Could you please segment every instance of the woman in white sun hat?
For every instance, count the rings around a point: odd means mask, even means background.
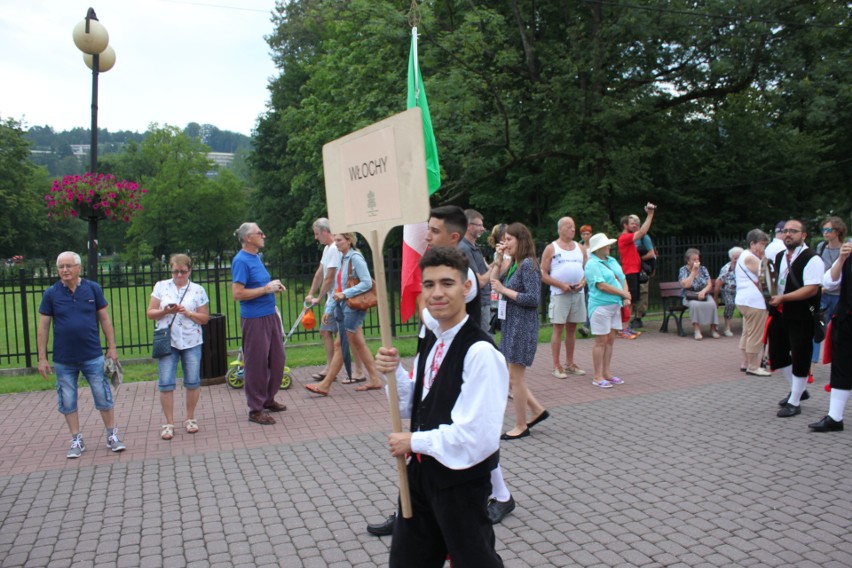
[[[625,382],[612,374],[610,368],[617,331],[622,329],[621,306],[629,306],[631,299],[625,276],[619,263],[609,254],[612,244],[616,243],[616,239],[609,238],[603,233],[597,233],[590,238],[588,250],[589,255],[585,270],[585,275],[589,289],[589,298],[588,309],[591,333],[596,338],[593,350],[594,376],[593,385],[602,388],[609,388]]]

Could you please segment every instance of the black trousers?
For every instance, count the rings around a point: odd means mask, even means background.
[[[805,377],[809,376],[811,358],[813,351],[813,320],[785,320],[781,314],[775,313],[772,317],[768,332],[770,364],[773,370],[792,365],[793,375],[797,377]]]
[[[627,283],[629,291],[631,295],[631,304],[636,305],[640,300],[640,290],[639,273],[632,273],[630,274],[625,274],[626,283]]]
[[[848,315],[842,322],[835,318],[832,323],[832,334],[826,341],[832,341],[832,359],[830,377],[830,387],[842,390],[852,390],[852,315]]]
[[[390,568],[442,568],[449,553],[453,568],[503,568],[502,560],[495,550],[495,534],[486,512],[487,501],[491,491],[490,474],[468,482],[447,488],[440,488],[425,472],[415,458],[408,464],[408,476],[411,495],[413,515],[411,519],[403,519],[400,506],[394,527],[389,562]]]

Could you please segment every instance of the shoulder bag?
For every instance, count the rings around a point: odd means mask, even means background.
[[[175,313],[167,327],[163,329],[154,329],[153,339],[152,358],[159,359],[167,356],[171,354],[171,328],[178,313]],[[186,289],[177,304],[180,304],[188,291],[190,284],[188,283]]]
[[[360,310],[364,311],[377,306],[378,304],[375,279],[373,279],[372,286],[369,290],[358,295],[346,299],[346,303],[349,308],[356,310]],[[360,280],[354,275],[352,265],[352,259],[349,260],[348,267],[348,277],[346,287],[349,288],[353,287],[360,283]]]

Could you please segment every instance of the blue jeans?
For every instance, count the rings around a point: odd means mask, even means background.
[[[183,385],[185,389],[192,390],[200,387],[200,368],[202,349],[202,344],[182,350],[172,347],[170,355],[158,359],[158,390],[162,392],[174,391],[176,387],[176,379],[178,362],[180,361],[183,372]]]
[[[823,293],[821,297],[821,308],[824,312],[826,324],[829,322],[839,302],[840,296],[839,295],[831,295]],[[812,362],[818,363],[819,359],[821,343],[814,342],[813,347]]]
[[[92,393],[96,409],[100,411],[107,411],[112,409],[114,405],[110,385],[103,371],[104,356],[78,363],[70,363],[66,364],[54,362],[54,366],[56,374],[56,388],[58,396],[58,411],[65,415],[72,414],[77,412],[79,374],[82,373],[88,382]]]

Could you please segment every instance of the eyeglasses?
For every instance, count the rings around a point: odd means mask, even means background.
[[[72,269],[78,266],[80,266],[76,264],[65,264],[61,265],[57,265],[57,269],[59,270]]]
[[[266,235],[261,231],[256,232],[247,234],[250,236],[253,235],[258,235],[262,237],[263,238],[265,238]]]
[[[174,275],[184,275],[189,273],[191,271],[189,270],[173,270],[170,272]]]
[[[479,222],[471,222],[470,225],[477,227],[484,227],[483,223]]]
[[[822,228],[821,231],[824,234],[826,234],[834,231],[836,229],[832,227],[828,227],[830,228]]]
[[[802,231],[804,230],[794,229],[790,229],[786,228],[778,232],[785,234],[796,234],[804,232]]]

